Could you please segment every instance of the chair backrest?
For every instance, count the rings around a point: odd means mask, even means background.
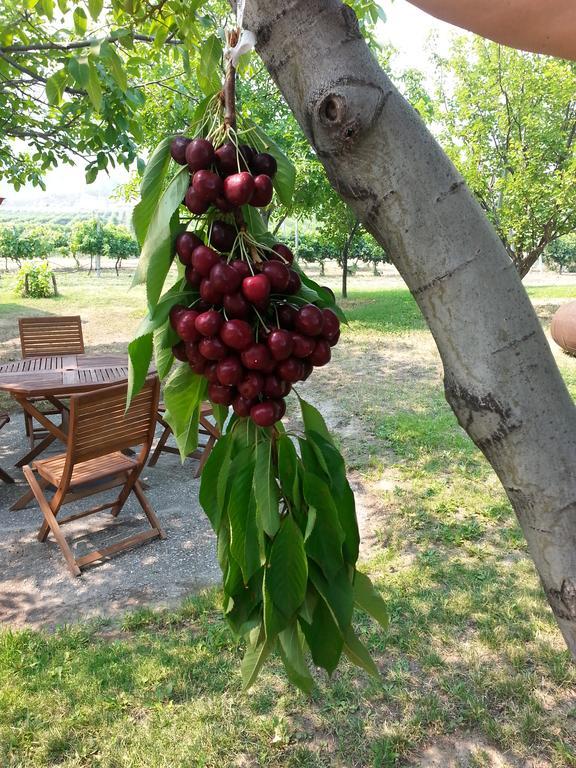
[[[47,317],[28,317],[19,319],[19,327],[22,357],[24,358],[50,355],[83,354],[85,350],[80,316],[51,316]]]
[[[130,407],[126,411],[127,383],[105,387],[85,394],[71,395],[70,400],[70,422],[67,460],[73,464],[102,456],[131,447],[142,446],[137,462],[145,463],[154,437],[160,386],[157,376],[149,376],[142,389],[132,400]]]

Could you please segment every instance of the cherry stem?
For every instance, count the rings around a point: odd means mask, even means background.
[[[223,91],[224,111],[224,124],[229,129],[236,129],[235,81],[235,77],[236,71],[230,58],[227,65]],[[227,33],[227,43],[229,48],[233,48],[238,42],[239,30],[235,29]]]

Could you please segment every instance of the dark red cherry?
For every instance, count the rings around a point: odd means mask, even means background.
[[[203,278],[200,284],[200,297],[210,305],[220,305],[222,301],[222,295],[216,288],[209,278]]]
[[[228,386],[234,386],[240,383],[244,375],[244,370],[239,358],[235,355],[231,355],[219,361],[217,368],[217,375],[219,383]]]
[[[266,342],[271,353],[275,360],[283,360],[288,358],[292,355],[293,349],[293,341],[292,334],[290,331],[283,329],[274,329],[268,336]]]
[[[214,202],[214,204],[221,212],[225,213],[229,213],[235,210],[235,206],[232,204],[222,195],[217,198]]]
[[[204,375],[206,367],[208,363],[205,359],[202,359],[197,362],[193,363],[191,362],[189,363],[190,367],[196,374],[200,375]]]
[[[265,207],[271,202],[273,195],[273,187],[271,177],[261,174],[254,177],[254,190],[249,202],[253,207]]]
[[[174,328],[179,337],[184,341],[196,341],[198,338],[198,332],[195,325],[195,322],[198,316],[197,312],[193,310],[186,310],[183,312],[179,313],[176,319]]]
[[[181,304],[175,304],[170,310],[169,315],[170,323],[173,329],[176,329],[176,323],[177,319],[182,313],[187,311],[187,307]]]
[[[242,280],[240,274],[232,267],[222,261],[216,264],[211,270],[209,279],[214,288],[222,294],[233,294],[239,290]]]
[[[308,379],[313,370],[313,364],[311,363],[309,358],[307,358],[302,361],[304,370],[301,380],[304,381]]]
[[[186,157],[186,150],[191,140],[183,136],[175,136],[170,145],[170,153],[175,162],[181,165],[186,165],[187,162]]]
[[[220,255],[215,251],[207,246],[201,245],[194,250],[192,256],[192,265],[197,272],[204,277],[208,277],[214,265],[221,261]]]
[[[263,427],[269,427],[274,425],[278,419],[276,418],[278,411],[273,401],[265,401],[254,405],[253,405],[250,411],[250,416],[256,425]]]
[[[200,341],[198,347],[201,354],[208,360],[220,360],[228,355],[229,351],[225,344],[217,337],[212,338],[205,338]]]
[[[263,152],[255,155],[252,160],[251,165],[252,170],[255,175],[264,174],[272,178],[277,173],[277,163],[274,157],[270,153]]]
[[[235,206],[240,206],[249,203],[251,197],[254,191],[254,180],[251,174],[244,171],[226,177],[224,181],[224,196],[228,202]]]
[[[187,145],[185,152],[185,158],[191,173],[202,169],[207,169],[214,160],[214,149],[211,142],[202,138],[196,138]]]
[[[241,417],[247,417],[250,415],[250,411],[252,407],[255,403],[255,399],[247,399],[241,395],[237,395],[234,399],[232,404],[233,408],[235,414]]]
[[[264,380],[263,393],[265,397],[272,398],[280,398],[285,396],[291,391],[291,385],[286,381],[281,379],[275,375],[271,374],[266,376]]]
[[[220,176],[212,171],[202,169],[194,172],[192,183],[194,191],[209,202],[214,202],[216,198],[222,195],[223,191],[223,182]]]
[[[291,357],[279,363],[276,368],[277,375],[282,379],[290,383],[294,383],[300,380],[304,372],[304,368],[301,360],[294,357]]]
[[[187,208],[195,215],[202,215],[208,210],[209,202],[197,192],[196,192],[192,186],[189,186],[185,196],[184,202]]]
[[[282,304],[277,307],[277,311],[279,323],[281,327],[289,329],[293,328],[295,320],[297,313],[297,309],[288,304]]]
[[[237,235],[237,231],[235,227],[223,221],[217,220],[213,222],[210,234],[210,243],[212,247],[221,252],[230,252],[232,249],[236,240]]]
[[[323,325],[322,335],[330,342],[339,337],[340,327],[340,321],[336,314],[330,308],[324,308],[322,312],[324,320]]]
[[[293,356],[300,358],[307,358],[314,350],[316,342],[314,338],[295,332],[292,333],[293,347]]]
[[[238,385],[237,388],[240,394],[247,399],[254,399],[261,393],[264,385],[264,378],[261,373],[253,372],[249,372]]]
[[[201,275],[193,269],[192,265],[188,265],[185,270],[185,278],[189,285],[194,288],[198,289],[203,279]]]
[[[267,371],[273,369],[274,365],[274,361],[268,348],[264,344],[258,343],[250,346],[241,353],[241,359],[244,366],[251,370]]]
[[[262,268],[262,272],[269,279],[271,286],[272,293],[284,293],[288,286],[290,279],[290,271],[286,265],[277,261],[267,261]]]
[[[278,399],[271,400],[271,401],[276,409],[276,421],[282,419],[286,412],[286,404],[283,398]]]
[[[331,360],[331,348],[329,342],[324,339],[318,339],[314,349],[308,360],[316,367],[324,366]]]
[[[331,347],[335,346],[338,342],[340,337],[340,330],[328,340]]]
[[[229,142],[220,146],[215,152],[215,161],[217,169],[222,176],[227,176],[238,172],[239,168],[238,169],[237,151],[235,145]]]
[[[289,264],[293,264],[294,256],[291,250],[285,244],[278,243],[273,246],[273,250],[282,261]]]
[[[263,274],[257,275],[244,278],[242,282],[242,292],[247,300],[255,304],[259,302],[265,302],[269,298],[271,286],[268,278]]]
[[[188,358],[187,358],[186,354],[185,343],[181,341],[172,347],[172,353],[176,359],[182,362],[186,362]]]
[[[232,404],[235,396],[235,390],[234,388],[215,383],[210,383],[208,387],[208,396],[211,401],[216,404],[228,406]]]
[[[251,327],[245,320],[237,319],[231,319],[224,323],[220,331],[220,337],[225,344],[232,349],[241,351],[251,347],[254,341],[253,331]]]
[[[317,336],[322,333],[324,318],[321,310],[313,304],[309,304],[299,308],[295,321],[295,327],[298,332],[308,336]]]
[[[223,307],[226,315],[230,318],[243,319],[247,319],[250,314],[250,306],[241,293],[234,293],[229,295],[224,295],[223,300]]]
[[[182,264],[187,265],[191,264],[192,253],[195,248],[203,244],[201,240],[192,232],[185,231],[179,234],[176,238],[175,245],[175,249]]]
[[[216,336],[220,330],[223,324],[223,318],[221,314],[214,310],[209,310],[198,315],[196,318],[195,326],[197,331],[203,336],[208,337]]]
[[[239,272],[242,278],[250,276],[251,272],[247,262],[242,260],[238,259],[230,262],[230,266]]]
[[[241,144],[238,148],[241,160],[242,170],[248,170],[251,165],[256,154],[255,150],[247,144]]]
[[[294,269],[289,269],[290,277],[285,293],[291,295],[298,293],[300,289],[302,284],[301,279],[298,273]]]
[[[209,383],[219,383],[217,374],[217,370],[218,362],[214,361],[207,364],[204,370],[204,375]]]
[[[199,350],[199,345],[194,341],[186,341],[185,344],[185,351],[187,360],[193,365],[205,362],[205,358],[204,357]]]

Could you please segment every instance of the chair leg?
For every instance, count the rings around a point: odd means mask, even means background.
[[[0,480],[5,481],[3,482],[11,484],[15,482],[13,478],[6,472],[0,467]]]
[[[205,446],[201,456],[197,470],[194,476],[196,478],[200,477],[203,470],[204,466],[208,459],[215,443],[216,439],[212,434],[208,440]]]
[[[134,487],[134,492],[144,512],[150,523],[151,527],[157,530],[161,539],[165,539],[166,535],[162,528],[159,520],[144,494],[140,481],[136,480]]]
[[[148,462],[148,466],[152,467],[156,464],[161,453],[171,433],[171,428],[168,426],[166,426],[151,457]]]
[[[38,537],[40,541],[45,541],[46,537],[41,538],[43,528],[47,525],[53,534],[55,539],[59,546],[68,565],[70,572],[75,576],[79,576],[81,571],[67,542],[61,530],[54,513],[50,507],[37,480],[31,467],[27,465],[23,469],[24,474],[37,501],[44,516],[45,521],[39,532]]]

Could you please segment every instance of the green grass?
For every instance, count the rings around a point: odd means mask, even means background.
[[[242,651],[221,617],[218,590],[189,599],[178,611],[156,612],[146,609],[125,616],[119,624],[89,623],[49,633],[0,631],[0,767],[62,766],[66,768],[185,768],[230,766],[396,768],[414,763],[425,746],[440,745],[440,765],[449,764],[443,745],[464,738],[473,741],[468,766],[493,766],[485,750],[495,750],[514,764],[576,768],[576,668],[570,661],[539,584],[510,505],[485,459],[460,429],[443,398],[436,356],[418,310],[406,290],[353,294],[346,307],[350,323],[334,365],[315,374],[319,399],[330,393],[338,409],[357,429],[343,429],[339,440],[358,481],[369,491],[376,514],[372,532],[376,543],[362,566],[371,574],[387,599],[392,621],[386,636],[368,619],[358,618],[358,630],[382,669],[382,682],[376,683],[345,662],[331,680],[318,675],[318,689],[308,698],[289,687],[276,660],[266,668],[251,692],[242,694],[238,666]],[[576,360],[562,356],[559,363],[572,394],[576,395]],[[356,373],[369,358],[369,373]]]

